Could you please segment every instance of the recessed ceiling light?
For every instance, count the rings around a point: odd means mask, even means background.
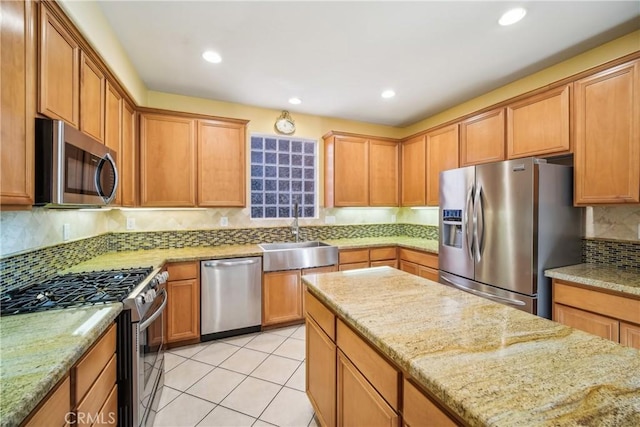
[[[514,8],[504,13],[499,20],[499,24],[503,26],[507,26],[516,23],[522,19],[523,19],[526,14],[526,10],[523,8]]]
[[[381,96],[386,99],[394,97],[396,95],[395,91],[389,89],[382,92]]]
[[[291,104],[297,105],[302,103],[301,99],[297,97],[293,97],[288,100],[288,102]]]
[[[216,52],[212,51],[205,51],[202,55],[203,58],[207,61],[211,63],[220,63],[222,60],[221,56]]]

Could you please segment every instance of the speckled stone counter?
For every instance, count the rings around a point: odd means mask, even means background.
[[[576,265],[546,270],[544,274],[548,277],[569,281],[598,288],[611,290],[640,297],[640,272],[631,270],[624,270],[598,264],[580,264]]]
[[[111,252],[98,256],[74,266],[63,272],[81,272],[85,271],[152,266],[152,267],[157,268],[161,267],[165,262],[173,262],[194,261],[212,259],[232,258],[250,256],[262,256],[262,250],[256,245],[224,245],[226,246],[206,247],[198,247],[167,249],[142,250],[115,252]]]
[[[359,238],[343,239],[338,239],[322,240],[327,243],[336,246],[340,249],[351,249],[371,247],[375,247],[390,246],[394,245],[410,249],[414,249],[437,254],[438,252],[438,241],[420,238],[416,238],[403,236],[389,236],[387,237]]]
[[[308,289],[371,342],[384,354],[471,426],[640,426],[640,352],[545,319],[387,267],[380,268],[304,276]]]
[[[0,379],[1,385],[0,426],[14,426],[23,421],[60,379],[64,377],[70,369],[115,319],[122,310],[122,304],[112,304],[73,309],[55,310],[38,313],[0,317]]]

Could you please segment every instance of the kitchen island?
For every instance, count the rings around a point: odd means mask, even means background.
[[[640,353],[586,333],[391,268],[382,267],[345,272],[304,276],[303,280],[312,294],[400,370],[405,378],[410,379],[431,396],[456,418],[471,426],[563,425],[640,426]]]

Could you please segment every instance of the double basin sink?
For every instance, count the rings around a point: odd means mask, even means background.
[[[305,242],[265,243],[257,245],[263,250],[263,268],[265,272],[298,269],[302,269],[338,264],[338,248],[334,246],[318,241],[309,241]]]

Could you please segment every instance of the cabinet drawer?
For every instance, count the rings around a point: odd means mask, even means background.
[[[182,263],[174,263],[167,265],[167,271],[169,274],[169,280],[172,281],[190,279],[194,279],[198,277],[199,262],[184,262]]]
[[[354,250],[341,250],[339,253],[339,264],[356,263],[367,262],[368,264],[369,258],[369,249],[356,249]]]
[[[370,249],[370,260],[373,261],[388,260],[392,260],[396,259],[397,255],[396,247],[385,247],[381,248],[374,248]]]
[[[434,254],[407,249],[401,248],[399,252],[400,252],[400,259],[408,261],[422,265],[428,267],[435,269],[439,269],[438,262],[438,255]]]
[[[116,357],[115,353],[87,394],[77,407],[77,425],[91,425],[95,420],[101,409],[107,401],[116,383]]]
[[[438,427],[443,427],[456,426],[457,424],[430,399],[426,396],[410,382],[405,378],[403,382],[403,417],[405,425],[411,427],[427,426]]]
[[[572,284],[559,280],[554,280],[553,291],[553,300],[555,302],[623,320],[633,323],[640,324],[640,300],[630,298],[587,289],[571,285]]]
[[[68,375],[62,381],[55,390],[52,391],[45,399],[39,408],[33,414],[24,425],[27,427],[54,426],[61,426],[68,425],[67,421],[65,417],[70,411],[71,402],[70,397],[71,390],[70,385],[70,379]]]
[[[340,320],[337,321],[337,342],[338,346],[375,388],[396,411],[399,405],[399,398],[398,394],[399,382],[400,377],[398,371],[345,324]]]
[[[98,341],[82,358],[75,366],[72,370],[75,380],[75,392],[76,402],[81,401],[89,389],[96,380],[116,351],[116,328],[113,324],[102,337]]]
[[[360,263],[340,264],[339,269],[340,271],[344,271],[356,269],[367,268],[369,267],[369,262],[358,262]]]
[[[372,261],[370,264],[371,267],[390,266],[388,267],[397,268],[397,260],[394,259],[392,260]]]
[[[307,314],[311,316],[328,336],[335,342],[335,316],[330,310],[307,290],[305,290],[305,305]]]
[[[118,399],[117,401],[118,394],[118,390],[117,385],[114,385],[104,405],[100,410],[97,420],[92,426],[117,426],[118,416],[117,417],[118,405]]]

